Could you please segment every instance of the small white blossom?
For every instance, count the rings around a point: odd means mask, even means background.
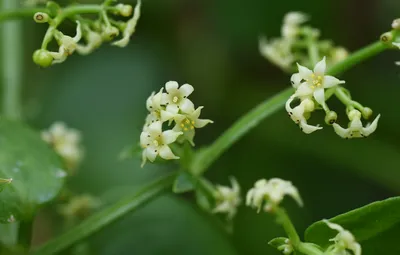
[[[166,111],[176,114],[180,110],[185,113],[192,111],[194,109],[194,105],[191,100],[188,99],[188,97],[194,90],[193,86],[189,85],[190,84],[185,84],[179,87],[178,83],[175,81],[170,81],[165,84],[166,91],[163,95],[162,100],[162,104],[166,104]]]
[[[264,211],[270,211],[274,207],[278,206],[283,199],[285,195],[289,195],[301,206],[303,205],[302,201],[297,189],[290,181],[286,181],[278,178],[273,178],[268,181],[265,179],[258,180],[255,184],[253,188],[248,191],[246,198],[246,205],[257,208],[259,211],[264,204]]]
[[[118,36],[120,32],[118,28],[115,27],[110,25],[110,26],[105,25],[103,26],[102,27],[102,31],[101,35],[104,41],[109,41],[113,39]]]
[[[82,36],[81,27],[81,25],[79,21],[75,21],[77,22],[76,35],[72,37],[65,35],[58,31],[59,32],[58,39],[59,47],[59,51],[57,52],[50,52],[50,53],[53,58],[54,59],[52,63],[55,64],[64,62],[70,54],[71,55],[77,48],[77,44],[80,40]]]
[[[88,29],[86,35],[85,33],[84,37],[86,40],[86,45],[78,44],[77,45],[76,50],[79,54],[83,55],[87,55],[91,53],[96,49],[100,47],[103,41],[101,34],[100,34],[89,29]]]
[[[262,56],[269,60],[274,64],[283,69],[286,70],[290,69],[295,60],[293,53],[291,51],[291,47],[292,45],[290,41],[279,39],[273,39],[269,41],[264,37],[261,37],[259,41],[259,50]]]
[[[395,29],[399,30],[400,28],[400,18],[393,20],[392,24],[392,28]]]
[[[213,123],[213,121],[208,119],[199,119],[199,117],[201,113],[201,110],[205,107],[201,106],[196,109],[197,110],[192,109],[192,110],[188,112],[183,114],[179,114],[175,115],[174,119],[176,123],[173,129],[174,131],[178,132],[182,132],[184,137],[190,142],[192,146],[194,146],[193,137],[194,139],[195,132],[195,128],[201,128],[205,126],[210,123]]]
[[[157,121],[148,126],[149,127],[142,132],[140,136],[140,143],[143,149],[142,158],[142,168],[147,160],[154,162],[154,161],[158,155],[162,158],[168,160],[175,159],[179,159],[179,157],[173,154],[171,150],[168,145],[176,141],[176,140],[183,132],[176,132],[172,130],[162,131],[162,125],[161,121]]]
[[[351,110],[348,115],[350,121],[349,126],[347,129],[343,128],[339,125],[336,123],[333,124],[334,129],[337,134],[343,138],[349,139],[350,138],[355,138],[366,137],[373,133],[376,130],[380,116],[379,114],[372,123],[367,125],[368,126],[364,127],[361,121],[361,115],[360,111],[356,110]]]
[[[313,95],[314,99],[327,111],[328,110],[325,101],[325,88],[330,88],[346,82],[342,81],[334,77],[329,75],[325,75],[326,67],[326,61],[324,57],[321,61],[316,64],[313,71],[299,64],[298,65],[299,74],[302,80],[305,80],[297,87],[296,94],[304,96],[309,95]]]
[[[315,105],[313,101],[308,98],[304,98],[299,105],[292,109],[290,105],[296,96],[292,95],[287,101],[285,106],[286,110],[293,121],[300,126],[300,128],[304,133],[309,134],[318,130],[322,129],[322,127],[307,124],[307,120],[305,116],[305,114],[312,112],[315,108]]]
[[[112,44],[113,45],[121,47],[126,47],[129,42],[131,37],[135,31],[136,26],[138,21],[140,17],[140,15],[141,1],[139,0],[138,1],[135,7],[133,17],[129,20],[127,21],[125,29],[123,31],[123,37],[122,39],[117,41]]]
[[[51,125],[49,129],[41,132],[42,139],[53,147],[55,151],[59,154],[66,164],[67,169],[71,171],[75,170],[78,165],[83,157],[83,151],[80,144],[81,140],[81,136],[80,132],[74,129],[68,128],[64,123],[60,122],[56,122]]]
[[[294,251],[292,244],[291,244],[289,239],[286,239],[285,242],[285,244],[279,246],[276,248],[284,254],[284,255],[288,255],[293,253]]]
[[[295,38],[299,33],[300,29],[299,25],[307,21],[308,20],[308,16],[303,13],[299,12],[290,12],[285,15],[283,24],[281,30],[282,37],[286,39],[291,40]]]
[[[230,221],[236,215],[237,209],[241,202],[240,193],[240,187],[238,183],[235,178],[230,178],[230,183],[231,181],[232,188],[230,187],[218,185],[216,187],[217,191],[216,196],[217,203],[215,209],[214,207],[213,213],[227,213],[227,217]]]
[[[337,63],[342,61],[347,58],[349,54],[347,50],[345,48],[341,47],[337,47],[332,50],[332,52],[331,59],[333,63]]]
[[[343,229],[344,228],[339,225],[334,223],[332,223],[327,220],[323,220],[328,226],[330,228],[339,232],[334,238],[333,238],[329,240],[334,242],[336,243],[327,249],[332,253],[328,253],[331,254],[347,254],[345,250],[349,250],[352,251],[354,255],[361,255],[362,250],[360,244],[356,242],[356,241],[352,233],[347,230]]]

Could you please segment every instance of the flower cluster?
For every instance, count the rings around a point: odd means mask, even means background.
[[[335,243],[328,247],[326,252],[324,253],[327,254],[348,254],[347,251],[351,251],[355,255],[361,255],[362,250],[360,244],[356,242],[356,241],[352,233],[347,230],[343,229],[343,227],[337,224],[329,222],[328,220],[324,220],[324,221],[328,226],[330,228],[334,230],[338,231],[338,234],[333,238],[329,240],[334,242]]]
[[[263,211],[273,211],[274,208],[278,206],[283,199],[285,195],[290,195],[300,206],[304,205],[297,189],[290,181],[286,181],[278,178],[273,178],[269,180],[263,179],[257,181],[252,189],[249,190],[246,196],[246,205],[256,208],[259,212],[263,206]]]
[[[217,185],[216,188],[216,192],[215,196],[216,200],[216,206],[213,211],[213,213],[226,213],[227,215],[228,220],[231,220],[236,215],[237,209],[241,202],[240,193],[240,187],[238,183],[235,178],[230,178],[230,180],[232,187]]]
[[[74,129],[67,127],[64,123],[60,122],[56,122],[51,125],[49,129],[41,132],[42,139],[46,142],[51,145],[56,152],[64,161],[69,174],[72,175],[78,166],[81,161],[83,157],[83,150],[81,146],[81,136],[80,132]]]
[[[323,128],[318,125],[310,125],[307,121],[315,110],[320,109],[326,113],[325,122],[329,125],[333,125],[335,132],[343,138],[347,138],[367,137],[376,130],[380,115],[378,115],[372,123],[364,127],[361,121],[362,117],[366,119],[370,118],[372,114],[372,110],[351,99],[349,92],[340,85],[346,82],[326,74],[326,57],[316,64],[313,71],[299,64],[298,64],[298,73],[291,75],[291,83],[296,92],[287,100],[285,107],[291,119],[297,124],[304,133],[309,134]],[[348,128],[344,128],[336,123],[337,117],[336,112],[330,110],[326,102],[333,93],[346,107],[346,112],[350,121]],[[300,101],[298,105],[292,108],[292,104],[295,100]]]
[[[261,54],[275,65],[288,72],[292,71],[295,67],[295,62],[300,62],[310,66],[312,62],[311,55],[315,53],[321,56],[327,56],[327,60],[329,64],[340,62],[348,56],[347,50],[342,47],[334,47],[332,42],[328,40],[319,40],[320,33],[318,29],[312,28],[303,24],[308,20],[308,16],[300,12],[290,12],[285,15],[281,31],[281,37],[268,40],[262,36],[259,42],[259,47]]]
[[[124,47],[129,43],[131,35],[135,32],[136,25],[140,16],[141,0],[138,1],[133,11],[132,5],[117,4],[111,7],[109,3],[113,1],[107,1],[102,5],[102,9],[99,13],[100,18],[94,21],[77,15],[70,17],[63,17],[63,13],[58,5],[54,8],[55,2],[50,2],[53,8],[60,9],[54,16],[44,12],[35,13],[34,20],[38,23],[48,23],[49,27],[43,41],[41,49],[36,50],[33,55],[33,61],[37,64],[43,67],[47,67],[55,64],[64,62],[69,56],[76,52],[82,55],[89,54],[101,46],[102,43],[112,41],[121,34],[120,38],[112,43],[113,46]],[[58,30],[58,26],[64,18],[69,18],[77,24],[76,29],[76,33],[73,37],[65,34]],[[47,49],[47,46],[54,37],[58,45],[58,51],[51,51]],[[118,15],[124,17],[132,16],[128,21],[124,22],[114,20],[108,15]]]
[[[191,100],[188,99],[194,90],[193,86],[186,84],[179,87],[178,83],[174,81],[170,81],[165,84],[165,93],[163,88],[157,93],[153,92],[146,102],[146,107],[149,112],[142,132],[140,136],[140,143],[143,149],[142,158],[142,167],[146,163],[147,159],[152,162],[159,156],[164,159],[168,160],[175,159],[180,159],[172,151],[169,145],[177,141],[181,143],[187,141],[194,147],[193,141],[195,134],[195,129],[203,127],[209,123],[213,123],[213,121],[206,119],[199,119],[203,106],[196,108]],[[173,124],[173,128],[163,132],[163,125],[169,127]]]

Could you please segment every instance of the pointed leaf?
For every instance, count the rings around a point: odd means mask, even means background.
[[[193,184],[194,180],[192,176],[187,172],[185,171],[181,171],[178,175],[173,185],[173,192],[176,193],[185,193],[193,190],[194,189],[194,185]]]

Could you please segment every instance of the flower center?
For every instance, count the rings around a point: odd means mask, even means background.
[[[309,87],[312,89],[314,89],[322,86],[323,81],[323,77],[319,75],[318,76],[313,73],[311,76],[311,80],[307,80],[311,86]]]
[[[194,129],[194,125],[195,123],[192,119],[192,121],[187,118],[183,120],[180,125],[182,130],[185,131],[193,130]]]
[[[157,140],[153,140],[153,145],[156,147],[160,146],[159,145],[159,141]]]
[[[172,103],[177,103],[179,100],[178,96],[174,96],[172,100],[174,102]]]

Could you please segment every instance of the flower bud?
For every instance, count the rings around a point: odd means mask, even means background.
[[[121,16],[126,17],[128,17],[132,14],[133,8],[131,5],[119,4],[115,6]]]
[[[36,23],[46,23],[48,22],[50,18],[48,14],[43,12],[38,12],[36,13],[35,13],[33,18]]]
[[[53,62],[53,58],[49,51],[43,49],[39,49],[35,51],[33,55],[33,61],[38,65],[42,67],[49,67],[52,63]]]
[[[393,36],[391,32],[387,32],[383,34],[382,34],[380,38],[380,40],[384,43],[388,43],[392,42],[393,38]]]
[[[113,39],[117,36],[119,35],[119,29],[113,26],[108,26],[106,27],[105,27],[102,33],[102,36],[103,40],[108,41],[112,40]]]
[[[373,112],[371,108],[367,107],[364,107],[362,110],[362,115],[364,119],[368,119],[372,116]]]
[[[392,22],[392,28],[398,30],[400,30],[400,18],[396,19]]]
[[[361,118],[361,114],[360,111],[353,109],[355,110],[350,110],[348,113],[348,117],[350,121],[352,121],[356,118],[359,119]]]
[[[327,112],[327,113],[325,117],[325,123],[329,125],[331,125],[335,123],[337,119],[337,113],[334,111],[331,111]]]

